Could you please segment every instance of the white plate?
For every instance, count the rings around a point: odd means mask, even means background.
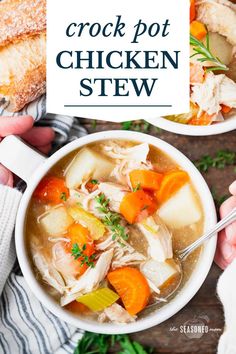
[[[155,126],[165,130],[171,132],[183,135],[196,136],[203,136],[214,135],[223,133],[234,130],[236,129],[236,111],[235,114],[226,120],[222,122],[216,123],[212,125],[206,126],[197,126],[184,124],[173,122],[162,117],[146,119],[147,122]]]

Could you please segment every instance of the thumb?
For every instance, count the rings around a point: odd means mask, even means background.
[[[0,185],[5,185],[11,187],[13,187],[13,176],[11,172],[2,165],[0,163]]]
[[[231,194],[236,196],[236,181],[235,181],[230,185],[229,190]]]
[[[24,133],[30,129],[32,128],[34,121],[32,117],[30,116],[19,116],[17,117],[0,117],[0,137],[4,137],[8,135],[15,134],[19,135]]]

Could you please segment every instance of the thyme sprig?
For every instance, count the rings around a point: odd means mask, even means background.
[[[93,254],[90,256],[89,256],[85,254],[86,248],[86,244],[83,245],[81,249],[77,243],[74,244],[73,244],[71,252],[75,260],[79,260],[77,259],[81,258],[81,265],[82,267],[85,263],[88,267],[94,268],[95,264],[94,263],[95,258],[95,254]]]
[[[227,166],[234,165],[236,164],[236,152],[232,151],[224,150],[219,150],[214,157],[207,155],[202,156],[201,159],[195,162],[196,167],[202,172],[209,172],[207,171],[211,168],[223,169]]]
[[[106,226],[111,230],[112,234],[112,239],[114,240],[118,239],[120,242],[120,239],[126,240],[128,239],[128,235],[124,226],[121,225],[121,218],[119,214],[110,210],[109,205],[109,201],[110,200],[105,197],[104,193],[102,193],[96,197],[95,198],[95,199],[98,204],[98,205],[97,209],[103,214],[103,218],[102,220],[105,226]]]
[[[209,36],[207,32],[206,39],[206,45],[190,34],[190,45],[192,45],[194,53],[191,57],[191,58],[199,55],[202,57],[197,58],[197,62],[198,61],[202,63],[209,61],[213,63],[212,67],[208,67],[206,70],[207,72],[212,71],[225,71],[229,70],[227,66],[221,62],[221,61],[218,57],[214,56],[210,49]]]

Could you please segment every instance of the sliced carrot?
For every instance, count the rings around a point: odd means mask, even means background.
[[[72,248],[74,244],[77,244],[81,250],[85,247],[83,251],[84,256],[90,257],[91,256],[95,253],[95,249],[94,244],[91,237],[90,236],[88,229],[79,224],[73,224],[73,225],[69,227],[68,231],[67,236],[70,240],[70,242],[65,244],[66,251],[71,253]],[[80,269],[79,267],[78,275],[82,275],[88,268],[88,265],[84,264],[81,264]],[[82,256],[75,261],[81,263],[83,259]]]
[[[120,297],[126,309],[131,315],[135,315],[145,308],[148,303],[151,294],[150,289],[148,283],[146,279],[143,275],[138,269],[130,267],[125,267],[114,270],[108,273],[107,277],[109,282],[114,288]]]
[[[192,35],[193,36],[199,40],[203,39],[207,34],[207,30],[204,24],[199,21],[194,20],[194,21],[191,22],[190,27],[190,32]]]
[[[183,185],[189,181],[189,177],[187,173],[184,171],[174,171],[166,174],[164,177],[159,191],[156,192],[156,196],[159,206],[163,203],[176,193]]]
[[[95,192],[93,191],[97,190],[98,186],[98,184],[96,180],[91,180],[87,182],[85,186],[86,188],[89,192],[90,193]]]
[[[154,191],[159,189],[160,187],[161,182],[163,178],[163,174],[148,170],[132,170],[129,175],[132,187],[135,188],[139,186],[144,189],[150,190]]]
[[[90,309],[86,306],[84,304],[80,303],[75,300],[76,301],[74,301],[70,303],[66,306],[66,309],[74,313],[81,314],[85,314],[90,312]]]
[[[221,106],[221,111],[225,114],[229,113],[232,109],[232,108],[223,104]]]
[[[47,203],[56,204],[62,203],[64,201],[69,197],[69,189],[65,186],[65,181],[61,178],[50,176],[43,178],[37,187],[34,192],[33,197],[38,199],[43,202]]]
[[[194,19],[195,21],[196,15],[195,0],[190,0],[190,24]]]
[[[135,222],[140,221],[155,212],[157,208],[157,204],[155,198],[147,192],[143,191],[144,190],[139,190],[135,192],[126,193],[128,194],[122,199],[120,206],[120,212],[129,223],[132,224]]]
[[[205,72],[201,64],[199,63],[190,63],[190,84],[203,83],[205,78]],[[192,102],[190,103],[194,105]]]
[[[217,114],[214,114],[210,115],[205,112],[204,112],[198,117],[199,116],[194,116],[190,121],[189,119],[188,124],[193,125],[197,125],[204,126],[209,125],[211,124],[213,120],[216,115]]]
[[[67,237],[70,239],[71,245],[76,244],[82,249],[85,244],[86,246],[86,248],[83,253],[88,256],[91,256],[95,251],[94,245],[91,237],[90,236],[88,229],[77,223],[70,226],[68,230]]]

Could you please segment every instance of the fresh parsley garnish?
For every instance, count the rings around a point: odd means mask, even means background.
[[[153,352],[153,348],[146,348],[139,343],[130,339],[128,335],[112,335],[100,334],[85,332],[82,338],[79,342],[73,354],[107,354],[109,350],[115,345],[119,345],[120,349],[116,352],[119,354],[149,354]]]
[[[71,252],[75,260],[77,260],[81,258],[81,265],[82,267],[85,263],[88,267],[94,268],[95,264],[94,263],[95,258],[95,254],[89,256],[84,253],[86,249],[86,244],[83,245],[81,249],[77,243],[76,243],[74,244],[73,244]]]
[[[209,155],[205,155],[199,160],[195,162],[196,167],[202,172],[206,172],[211,168],[223,169],[227,166],[236,164],[236,152],[229,151],[225,150],[219,150],[214,157],[213,157]]]
[[[96,197],[95,198],[95,199],[99,206],[96,208],[103,214],[103,218],[102,220],[105,226],[107,226],[112,232],[112,239],[115,240],[118,238],[118,242],[121,239],[126,240],[128,239],[128,235],[126,232],[125,227],[121,225],[121,218],[119,214],[110,210],[109,205],[109,198],[108,200],[102,192],[101,194]]]
[[[66,193],[64,192],[62,192],[60,196],[60,199],[64,201],[64,203],[67,199]]]
[[[206,39],[206,45],[190,34],[190,45],[192,45],[194,53],[191,57],[191,58],[199,55],[202,57],[198,57],[197,60],[198,61],[202,63],[207,62],[211,62],[213,65],[205,70],[208,72],[211,71],[225,71],[229,70],[227,66],[221,62],[219,58],[214,56],[210,49],[209,36],[208,32],[207,34]]]
[[[97,185],[98,184],[98,180],[94,179],[93,178],[90,182],[94,185]]]

